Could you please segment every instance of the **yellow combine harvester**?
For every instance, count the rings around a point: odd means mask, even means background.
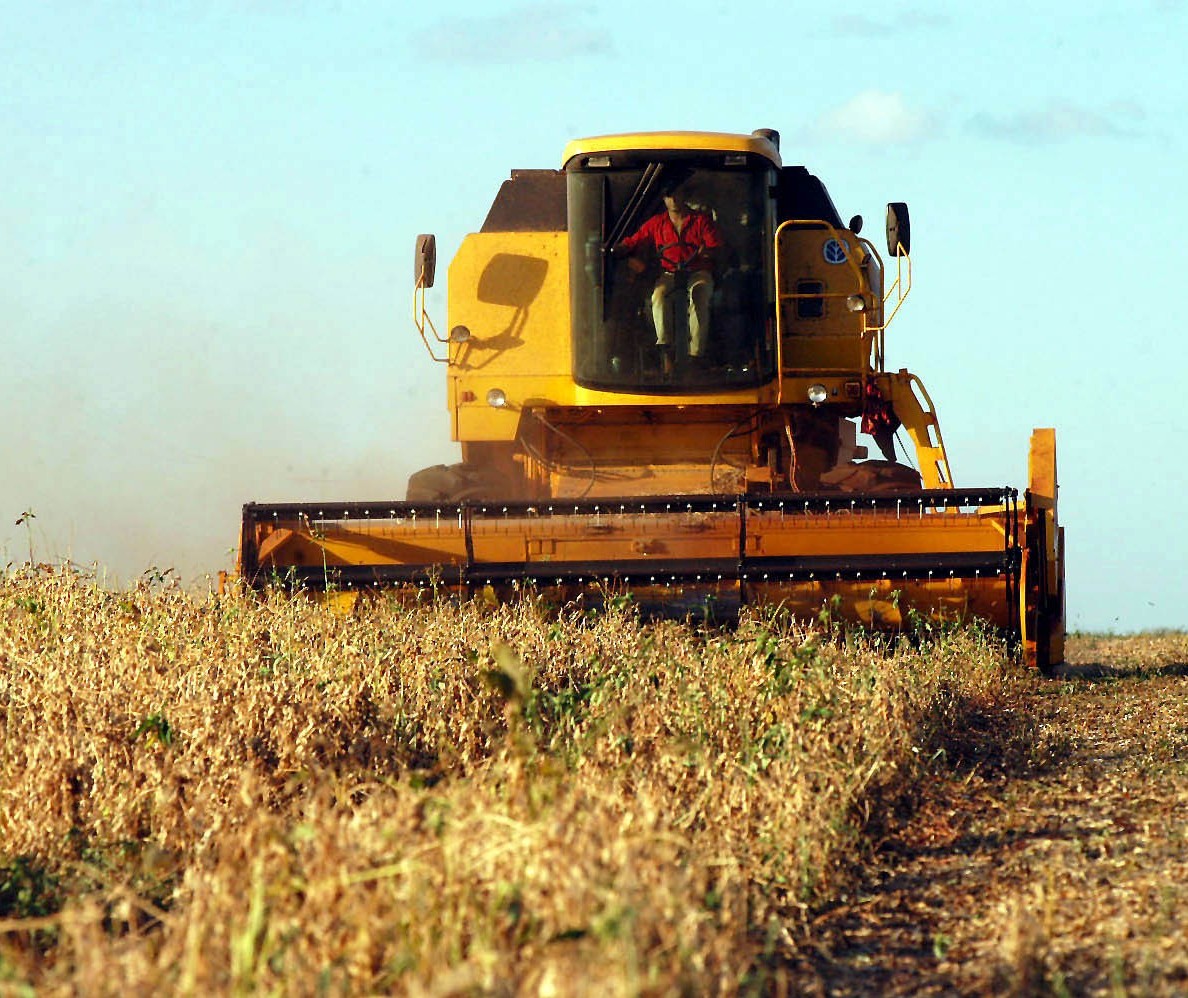
[[[250,585],[278,578],[315,589],[384,586],[503,591],[528,583],[557,597],[596,600],[626,588],[649,611],[729,615],[744,603],[779,602],[810,616],[823,608],[873,629],[899,629],[909,617],[984,618],[1020,644],[1028,661],[1044,669],[1063,660],[1063,533],[1057,522],[1054,431],[1037,429],[1031,438],[1029,489],[956,487],[933,406],[916,375],[884,369],[886,331],[911,287],[907,205],[887,206],[887,266],[856,216],[844,224],[823,184],[804,167],[782,165],[777,132],[760,130],[750,135],[674,132],[603,136],[569,143],[560,170],[515,170],[503,184],[480,231],[466,237],[450,266],[447,331],[439,334],[424,306],[436,270],[434,237],[417,238],[413,319],[431,355],[445,365],[449,413],[463,461],[416,472],[402,501],[245,505],[237,570]]]

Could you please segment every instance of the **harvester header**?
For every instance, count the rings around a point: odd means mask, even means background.
[[[784,165],[776,131],[750,133],[650,132],[579,139],[565,146],[560,169],[517,169],[503,182],[479,231],[466,236],[449,266],[446,321],[439,330],[427,311],[424,294],[436,278],[436,239],[418,236],[414,272],[414,321],[431,357],[444,366],[447,409],[462,460],[413,473],[404,499],[375,502],[249,504],[244,508],[239,571],[252,585],[285,576],[313,589],[377,586],[501,590],[530,583],[563,598],[597,599],[619,587],[659,612],[725,615],[752,601],[779,601],[804,614],[830,611],[876,629],[900,628],[908,615],[982,618],[999,627],[1043,668],[1061,660],[1063,636],[1063,534],[1057,523],[1054,432],[1032,434],[1029,489],[955,487],[934,405],[918,376],[885,368],[885,337],[911,289],[910,222],[905,203],[887,205],[885,256],[864,235],[861,215],[843,221],[822,182],[803,166]]]

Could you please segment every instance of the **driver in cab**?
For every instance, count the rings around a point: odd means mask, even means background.
[[[720,232],[710,215],[690,207],[687,188],[679,187],[663,197],[665,209],[644,222],[636,232],[620,241],[612,250],[613,255],[634,254],[629,266],[639,274],[647,266],[638,253],[649,249],[658,259],[661,271],[653,290],[651,301],[657,346],[661,348],[667,365],[671,363],[668,352],[672,339],[667,307],[668,299],[676,286],[678,272],[685,276],[688,295],[689,356],[696,364],[703,359],[709,333],[709,305],[714,286],[713,272],[717,256],[723,244]]]

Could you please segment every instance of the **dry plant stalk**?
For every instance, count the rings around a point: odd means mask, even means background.
[[[49,993],[416,993],[647,994],[775,989],[799,932],[797,913],[838,889],[867,822],[899,798],[960,700],[994,697],[1009,680],[999,647],[960,631],[918,650],[828,640],[772,611],[724,632],[675,623],[640,624],[628,606],[596,616],[544,607],[530,596],[507,606],[438,604],[409,608],[380,596],[346,618],[300,599],[194,596],[168,584],[112,593],[73,571],[28,569],[0,577],[0,986]]]

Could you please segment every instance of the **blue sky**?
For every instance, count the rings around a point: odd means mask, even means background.
[[[1188,226],[1183,174],[1188,96],[1188,5],[1181,0],[979,5],[688,2],[656,12],[634,2],[390,5],[276,0],[0,3],[0,153],[6,166],[0,196],[0,297],[4,358],[0,371],[0,557],[72,558],[126,584],[154,565],[196,582],[228,565],[244,500],[398,497],[411,470],[451,459],[442,371],[424,353],[411,324],[412,249],[417,232],[435,232],[444,264],[513,168],[558,167],[563,144],[578,136],[647,129],[780,130],[785,162],[805,164],[826,182],[843,216],[862,212],[876,230],[889,199],[912,206],[915,289],[888,334],[889,365],[919,373],[935,400],[958,484],[1024,486],[1030,428],[1057,426],[1063,519],[1069,535],[1069,621],[1075,629],[1125,631],[1188,624],[1188,538],[1176,511],[1188,483],[1178,441],[1188,383],[1181,355],[1184,266],[1177,242]],[[429,295],[439,325],[445,321],[443,288]]]

